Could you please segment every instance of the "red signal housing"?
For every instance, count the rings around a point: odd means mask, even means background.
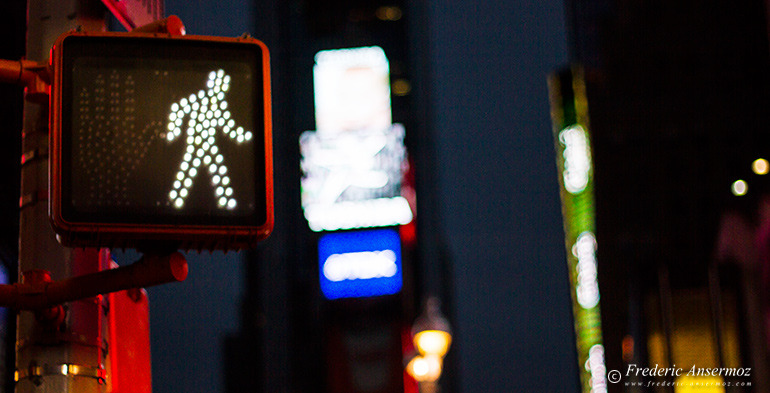
[[[251,247],[269,235],[274,225],[270,74],[268,49],[263,43],[250,37],[232,38],[160,34],[71,32],[59,37],[52,51],[53,76],[50,103],[50,183],[49,212],[53,227],[63,245],[97,247],[173,247],[187,249],[239,249]]]

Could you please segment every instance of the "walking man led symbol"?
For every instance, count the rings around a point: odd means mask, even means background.
[[[221,127],[221,131],[239,144],[252,140],[252,132],[236,126],[228,109],[228,103],[225,99],[225,93],[229,90],[230,76],[220,69],[209,73],[206,84],[207,90],[202,90],[171,105],[166,139],[170,142],[181,136],[184,127],[187,146],[172,188],[168,195],[173,206],[179,210],[183,207],[194,179],[200,170],[208,170],[211,177],[211,184],[219,208],[233,209],[237,206],[224,158],[216,143],[216,130]]]

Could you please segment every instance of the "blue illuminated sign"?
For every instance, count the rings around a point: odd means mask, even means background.
[[[318,248],[320,285],[322,292],[327,299],[372,297],[398,293],[402,287],[402,272],[400,239],[398,233],[391,229],[365,231],[330,233],[321,237]]]

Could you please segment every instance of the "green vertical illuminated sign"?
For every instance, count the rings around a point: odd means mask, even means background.
[[[578,358],[583,393],[595,393],[606,392],[606,372],[602,342],[596,251],[594,194],[593,189],[593,168],[585,83],[581,69],[575,67],[549,76],[549,87],[562,206],[566,247],[576,335]]]

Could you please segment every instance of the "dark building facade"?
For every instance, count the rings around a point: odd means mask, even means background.
[[[623,370],[623,381],[654,382],[685,381],[674,377],[624,377],[629,365],[683,368],[686,374],[692,366],[724,368],[748,367],[753,370],[751,378],[728,376],[710,380],[732,383],[725,391],[763,391],[767,388],[766,273],[767,268],[766,219],[767,180],[764,176],[770,138],[764,120],[770,100],[766,1],[714,2],[613,1],[567,1],[572,63],[584,65],[594,167],[597,253],[602,325],[607,370]],[[673,391],[671,386],[635,388],[609,383],[609,391]]]

